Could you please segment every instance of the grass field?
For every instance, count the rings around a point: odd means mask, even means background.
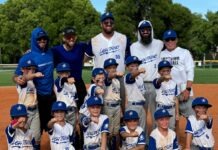
[[[195,76],[194,83],[203,84],[218,84],[218,69],[195,69]],[[7,86],[16,85],[12,82],[12,78],[14,71],[10,70],[0,70],[0,86]],[[89,69],[84,69],[83,74],[83,78],[85,82],[86,83],[90,83],[91,75],[91,70]],[[55,72],[54,73],[55,75]]]

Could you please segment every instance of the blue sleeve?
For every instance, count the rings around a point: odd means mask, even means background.
[[[153,84],[156,89],[159,89],[161,86],[161,84],[158,84],[157,80],[158,82],[158,78],[157,78],[153,80]]]
[[[96,95],[95,91],[97,86],[93,86],[91,89],[90,97],[91,96],[96,96]]]
[[[37,146],[36,144],[34,136],[31,142],[34,148],[38,148],[38,144]]]
[[[92,49],[92,45],[91,40],[90,40],[87,46],[87,48],[85,52],[87,55],[91,57],[94,56]]]
[[[126,49],[125,54],[125,61],[127,57],[128,58],[130,55],[131,57],[131,53],[130,48],[131,42],[129,38],[127,37]]]
[[[175,135],[175,138],[173,142],[173,149],[177,150],[179,147],[177,137]]]
[[[175,96],[179,95],[178,94],[177,86],[176,84],[175,91]]]
[[[185,131],[188,132],[193,133],[193,132],[190,121],[189,120],[188,118],[187,121],[187,122]]]
[[[146,143],[146,139],[145,141],[146,137],[145,139],[146,135],[145,137],[145,132],[142,132],[139,136],[137,144],[140,145],[145,145]]]
[[[66,82],[67,78],[62,78],[58,77],[55,81],[55,86],[57,87],[57,91],[60,92],[61,92],[61,91],[63,88],[64,82]]]
[[[214,119],[210,118],[206,125],[208,129],[211,129],[212,128],[213,120]]]
[[[156,147],[156,140],[154,138],[150,136],[149,140],[149,144],[148,149],[151,150],[157,150]]]
[[[126,131],[124,127],[122,127],[119,129],[120,135],[122,132],[126,132]]]
[[[10,124],[5,130],[6,136],[9,144],[10,143],[13,141],[15,134],[15,128],[14,130]]]
[[[125,82],[128,84],[132,84],[135,83],[135,79],[133,78],[132,77],[130,73],[128,73],[125,78]]]
[[[105,119],[102,125],[101,129],[101,133],[105,132],[109,133],[109,119],[107,119],[109,118]]]
[[[53,128],[49,128],[48,130],[48,134],[51,135],[53,134]]]

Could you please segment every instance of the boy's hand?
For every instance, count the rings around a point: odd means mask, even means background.
[[[138,72],[139,70],[139,73],[145,73],[145,69],[143,68],[139,68]]]
[[[104,94],[104,90],[100,88],[97,88],[96,90],[96,94],[99,95],[103,95]]]
[[[177,122],[178,120],[179,122],[179,114],[176,114],[175,118]]]
[[[37,72],[33,75],[38,78],[40,77],[44,77],[44,76],[41,72]]]
[[[203,114],[199,116],[201,117],[198,119],[206,121],[207,123],[208,119],[208,115],[207,114]]]
[[[75,83],[75,79],[72,77],[71,77],[67,79],[68,83],[70,84],[74,84]]]
[[[125,74],[122,72],[116,72],[116,76],[121,77]]]
[[[166,75],[164,75],[164,79],[167,80],[173,79],[172,78],[170,74]]]
[[[91,121],[97,124],[99,122],[99,118],[97,117],[91,117]]]
[[[132,137],[138,137],[138,132],[134,131],[135,132],[130,133]]]
[[[20,123],[24,122],[26,120],[22,118],[18,118],[20,119],[13,119],[11,122],[12,128],[14,128],[14,129],[18,127]]]
[[[24,85],[26,82],[25,78],[21,76],[17,76],[16,78],[15,76],[15,82],[20,85]]]
[[[49,121],[51,121],[51,123],[55,123],[59,120],[57,118],[53,118]]]

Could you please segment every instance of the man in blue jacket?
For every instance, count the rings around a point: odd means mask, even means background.
[[[53,82],[54,84],[53,73],[54,66],[53,63],[53,56],[51,51],[48,47],[49,39],[47,34],[42,28],[38,27],[32,31],[31,40],[31,48],[29,52],[23,55],[19,62],[26,57],[30,57],[34,61],[37,66],[37,71],[42,73],[44,76],[40,78],[35,78],[33,79],[37,92],[38,107],[39,111],[40,119],[41,132],[42,134],[43,130],[47,131],[47,124],[48,122],[51,118],[51,109],[52,103],[56,100],[55,95],[53,91]],[[19,64],[18,63],[18,67],[16,69],[15,74],[13,78],[16,83],[24,87],[27,81],[32,79],[27,79],[23,77],[22,76],[21,68]]]

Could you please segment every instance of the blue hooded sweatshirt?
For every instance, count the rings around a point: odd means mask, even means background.
[[[23,56],[21,59],[24,57],[29,57],[36,63],[37,67],[37,71],[42,73],[45,76],[41,78],[34,78],[34,82],[37,90],[37,94],[44,95],[49,95],[52,93],[53,89],[53,82],[54,84],[53,73],[54,66],[53,61],[53,57],[52,53],[50,49],[48,49],[48,43],[46,50],[41,50],[37,42],[37,40],[38,38],[43,36],[48,38],[48,36],[47,34],[42,28],[38,27],[32,31],[31,40],[31,51]],[[18,66],[15,72],[16,75],[22,75],[21,68],[19,64],[18,65]],[[22,61],[20,59],[19,63]]]

